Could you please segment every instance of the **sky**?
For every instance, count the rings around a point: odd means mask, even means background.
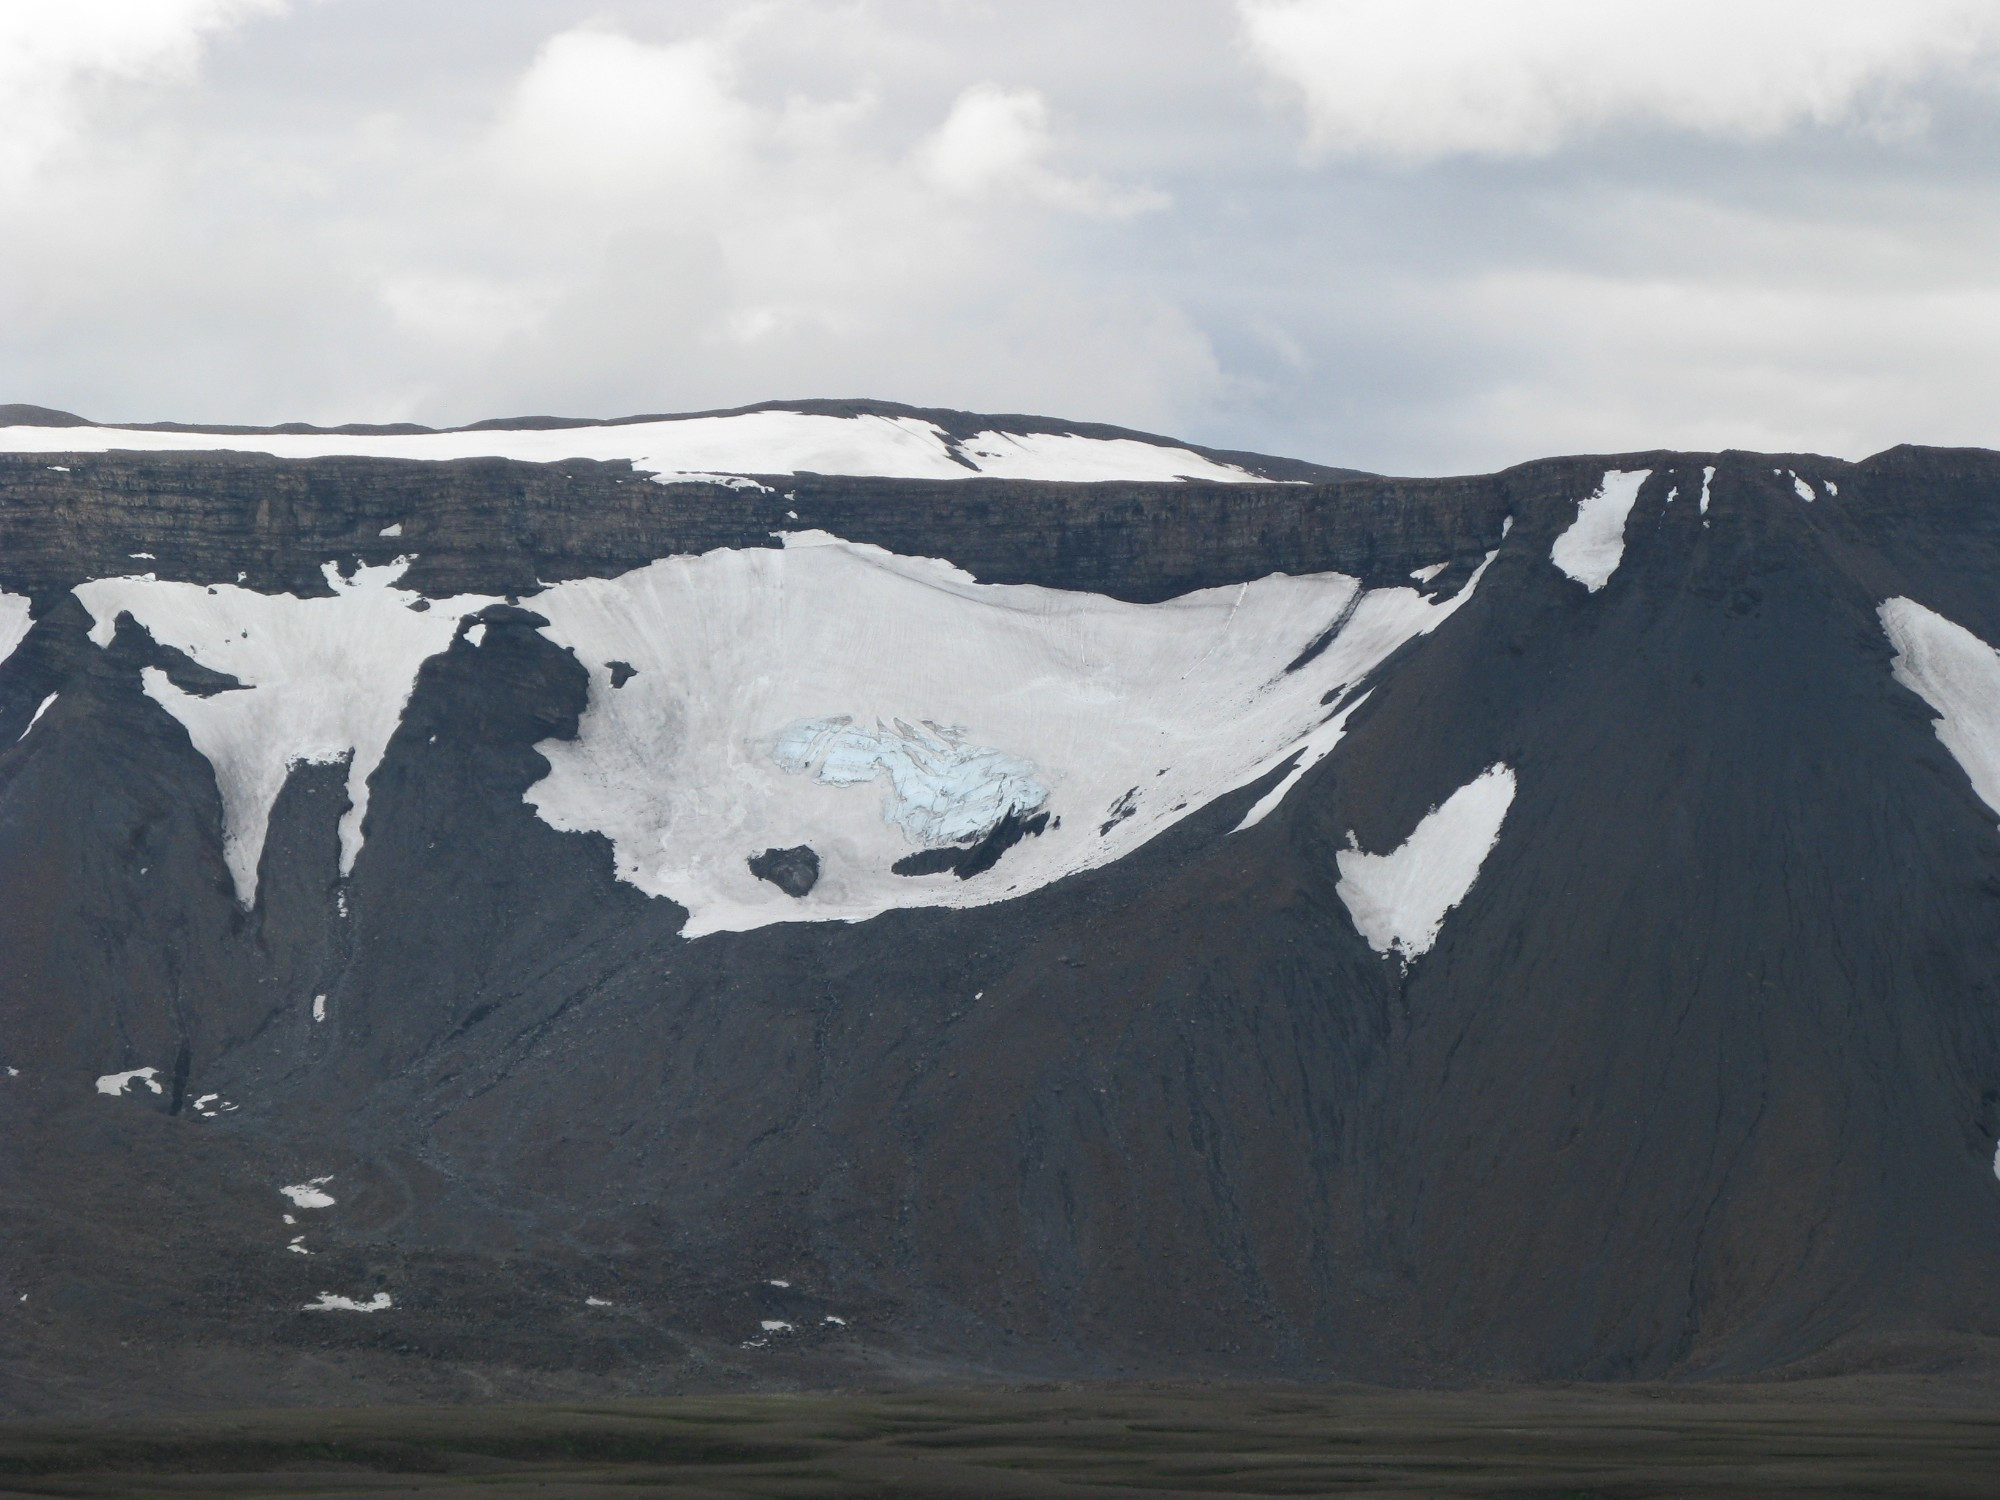
[[[2000,444],[2000,0],[312,0],[0,0],[0,396],[114,421],[459,423],[514,414],[613,416],[842,395],[1110,422],[1203,442],[1394,473],[1478,472],[1553,453],[1740,447],[1860,457],[1896,443]]]

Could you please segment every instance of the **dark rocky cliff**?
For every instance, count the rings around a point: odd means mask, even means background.
[[[1911,1347],[1968,1351],[2000,1333],[2000,831],[1891,665],[1876,606],[1904,594],[2000,642],[2000,456],[1900,449],[1860,464],[1743,454],[1552,460],[1481,478],[1239,487],[785,480],[768,492],[646,483],[621,466],[115,455],[0,459],[0,585],[35,598],[36,626],[0,671],[0,1055],[0,1201],[0,1405],[9,1409],[659,1389],[732,1382],[1005,1376],[1321,1375],[1410,1380],[1737,1374]],[[683,910],[615,880],[605,839],[550,828],[521,799],[587,704],[585,671],[538,630],[532,598],[428,661],[371,789],[367,841],[349,879],[337,878],[340,768],[299,765],[274,811],[254,908],[233,901],[211,768],[139,682],[149,664],[200,691],[199,669],[129,623],[100,651],[70,588],[122,572],[313,593],[325,562],[415,554],[414,587],[507,595],[806,527],[1016,581],[1149,601],[1276,572],[1342,571],[1384,584],[1441,561],[1446,591],[1498,554],[1466,608],[1385,664],[1343,742],[1256,828],[1229,832],[1277,774],[1221,799],[1126,859],[1000,904],[682,938]],[[1408,968],[1369,949],[1334,890],[1340,848],[1391,849],[1440,801],[1498,759],[1521,776],[1507,831],[1433,950]],[[1590,595],[1549,566],[1550,546],[1608,467],[1648,468],[1615,577]],[[394,1292],[394,1314],[332,1318],[297,1310],[324,1289]],[[326,1176],[339,1204],[282,1226],[276,1187]],[[101,1099],[92,1078],[157,1059],[160,1091]],[[1801,504],[1788,473],[1838,484],[1838,500]],[[1689,501],[1714,464],[1710,514]]]

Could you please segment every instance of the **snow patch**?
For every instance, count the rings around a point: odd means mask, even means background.
[[[361,1313],[373,1313],[393,1307],[392,1297],[386,1292],[377,1292],[368,1301],[364,1302],[322,1291],[316,1301],[302,1306],[301,1311],[345,1311]]]
[[[291,459],[349,456],[435,461],[487,457],[542,463],[568,460],[623,461],[663,482],[743,483],[743,476],[799,473],[950,480],[992,476],[1023,480],[1264,482],[1257,475],[1172,444],[1079,435],[983,432],[961,446],[934,423],[915,417],[866,414],[847,417],[784,411],[534,430],[488,430],[424,434],[244,433],[141,431],[99,427],[0,429],[0,453],[244,451]]]
[[[336,1200],[324,1191],[324,1185],[333,1180],[332,1175],[317,1178],[298,1184],[283,1186],[278,1190],[298,1208],[319,1209],[334,1206]]]
[[[1976,794],[1994,811],[2000,814],[2000,654],[1971,632],[1904,596],[1884,601],[1877,614],[1897,654],[1892,663],[1893,679],[1917,694],[1940,716],[1933,723],[1938,737],[1964,770]]]
[[[342,575],[332,562],[322,569],[333,593],[316,599],[256,592],[236,585],[202,585],[131,576],[90,581],[73,590],[93,616],[92,641],[109,646],[120,614],[129,613],[161,645],[173,647],[245,686],[204,696],[183,691],[156,667],[141,674],[146,693],[177,719],[213,767],[223,803],[225,860],[242,906],[255,906],[259,862],[273,805],[294,765],[347,763],[348,810],[340,820],[340,874],[350,873],[362,843],[369,782],[400,719],[422,661],[447,647],[462,617],[496,601],[480,596],[435,600],[426,612],[408,608],[422,596],[395,586],[410,558]]]
[[[1604,587],[1623,559],[1625,525],[1638,494],[1651,470],[1633,471],[1608,471],[1599,487],[1579,504],[1576,520],[1557,539],[1551,548],[1551,559],[1558,569],[1593,593]]]
[[[30,615],[32,601],[26,596],[0,591],[0,664],[9,659],[32,628],[33,622]]]
[[[323,994],[316,994],[313,999],[311,1008],[312,1018],[315,1023],[325,1022],[326,1014],[326,1004],[327,996]]]
[[[1811,484],[1795,473],[1792,476],[1794,489],[1800,499],[1807,503],[1813,503],[1817,498]]]
[[[1449,563],[1440,562],[1413,570],[1408,576],[1421,583],[1427,583],[1445,570]]]
[[[378,536],[386,538],[393,538],[400,537],[403,533],[403,526],[399,521],[379,530]]]
[[[794,1324],[781,1320],[761,1320],[760,1327],[766,1334],[779,1333],[788,1333],[794,1331]]]
[[[163,1095],[165,1091],[158,1079],[158,1069],[154,1067],[145,1067],[124,1072],[108,1074],[98,1077],[95,1082],[96,1090],[101,1094],[114,1097],[127,1094],[134,1082],[141,1082],[156,1095]]]
[[[1363,938],[1380,954],[1398,953],[1405,965],[1430,950],[1446,915],[1466,897],[1495,842],[1516,791],[1516,777],[1507,765],[1498,762],[1426,815],[1401,847],[1386,855],[1370,855],[1353,846],[1336,854],[1340,876],[1337,891]]]
[[[982,585],[954,566],[805,531],[786,535],[785,545],[667,558],[617,578],[560,582],[524,602],[551,621],[543,633],[574,652],[590,672],[591,694],[576,739],[541,742],[551,771],[525,798],[552,827],[607,835],[619,878],[689,909],[686,937],[794,920],[861,920],[897,906],[981,906],[1118,858],[1224,794],[1327,746],[1326,704],[1409,640],[1437,627],[1473,593],[1479,573],[1448,599],[1431,600],[1413,586],[1366,591],[1345,575],[1277,576],[1146,605],[1028,585]],[[927,840],[978,834],[1011,804],[1047,810],[1050,825],[1005,852],[998,877],[914,880],[891,868]],[[804,844],[816,850],[822,871],[809,897],[797,900],[748,871],[750,854]],[[1137,788],[1129,813],[1100,831],[1104,810]],[[852,794],[855,782],[882,777],[886,802]],[[1346,621],[1311,661],[1287,672],[1343,615]],[[637,669],[615,692],[609,662]]]
[[[1709,511],[1711,486],[1716,470],[1715,466],[1705,466],[1703,472],[1702,488],[1699,500],[1699,513],[1705,517]]]
[[[593,1296],[586,1296],[585,1305],[591,1307],[610,1307],[614,1305],[611,1301]]]
[[[57,699],[59,692],[52,692],[42,700],[32,716],[29,723],[17,739],[17,743],[25,739],[42,717]]]

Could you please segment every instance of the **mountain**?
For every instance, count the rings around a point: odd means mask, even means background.
[[[2000,1299],[2000,455],[1903,447],[1856,464],[1805,455],[1651,453],[1550,459],[1485,477],[1415,480],[1356,475],[1102,428],[851,403],[791,403],[685,418],[420,429],[111,428],[23,407],[0,416],[0,739],[0,1406],[14,1412],[991,1378],[1698,1378],[1992,1357]]]

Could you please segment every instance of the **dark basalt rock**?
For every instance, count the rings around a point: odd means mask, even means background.
[[[820,871],[820,858],[810,846],[800,845],[783,849],[772,848],[749,858],[748,865],[753,875],[778,887],[794,898],[802,898],[809,894],[817,882]]]
[[[924,849],[897,861],[891,867],[893,873],[903,876],[919,876],[952,873],[962,880],[984,873],[996,865],[1004,853],[1025,837],[1042,835],[1050,822],[1046,811],[1026,818],[1016,809],[1010,808],[998,824],[983,837],[965,846]]]
[[[0,457],[0,584],[36,597],[33,629],[0,668],[0,1032],[0,1291],[0,1411],[640,1394],[687,1388],[866,1384],[903,1370],[949,1379],[1688,1379],[1978,1357],[2000,1337],[2000,833],[1920,701],[1895,681],[1876,607],[1903,594],[2000,643],[2000,454],[1902,448],[1856,464],[1802,456],[1653,454],[1550,460],[1483,477],[1236,486],[788,480],[779,494],[643,482],[622,465],[267,460],[218,454]],[[789,523],[956,563],[982,578],[1153,599],[1284,571],[1339,570],[1386,585],[1445,561],[1434,590],[1498,553],[1465,607],[1382,666],[1339,743],[1259,824],[1237,828],[1285,767],[1173,825],[1124,860],[985,907],[920,909],[686,937],[686,912],[621,880],[609,840],[550,827],[524,799],[590,702],[587,669],[535,628],[535,579],[611,574],[672,552],[762,545]],[[272,815],[254,909],[234,900],[214,770],[143,684],[151,666],[193,691],[232,691],[127,626],[100,650],[71,588],[145,550],[159,576],[324,594],[323,564],[417,553],[410,586],[526,599],[425,663],[371,786],[363,850],[340,874],[343,766],[293,766]],[[1520,789],[1476,885],[1408,971],[1364,943],[1339,895],[1341,851],[1397,848],[1430,809],[1500,759]],[[1550,566],[1549,548],[1608,467],[1649,468],[1611,581],[1591,595]],[[300,1311],[324,1290],[364,1300],[380,1288],[395,1305],[368,1316]],[[156,1066],[163,1093],[101,1097],[96,1076]],[[330,1175],[334,1207],[295,1215],[278,1187]],[[1779,466],[1840,492],[1802,504]]]

